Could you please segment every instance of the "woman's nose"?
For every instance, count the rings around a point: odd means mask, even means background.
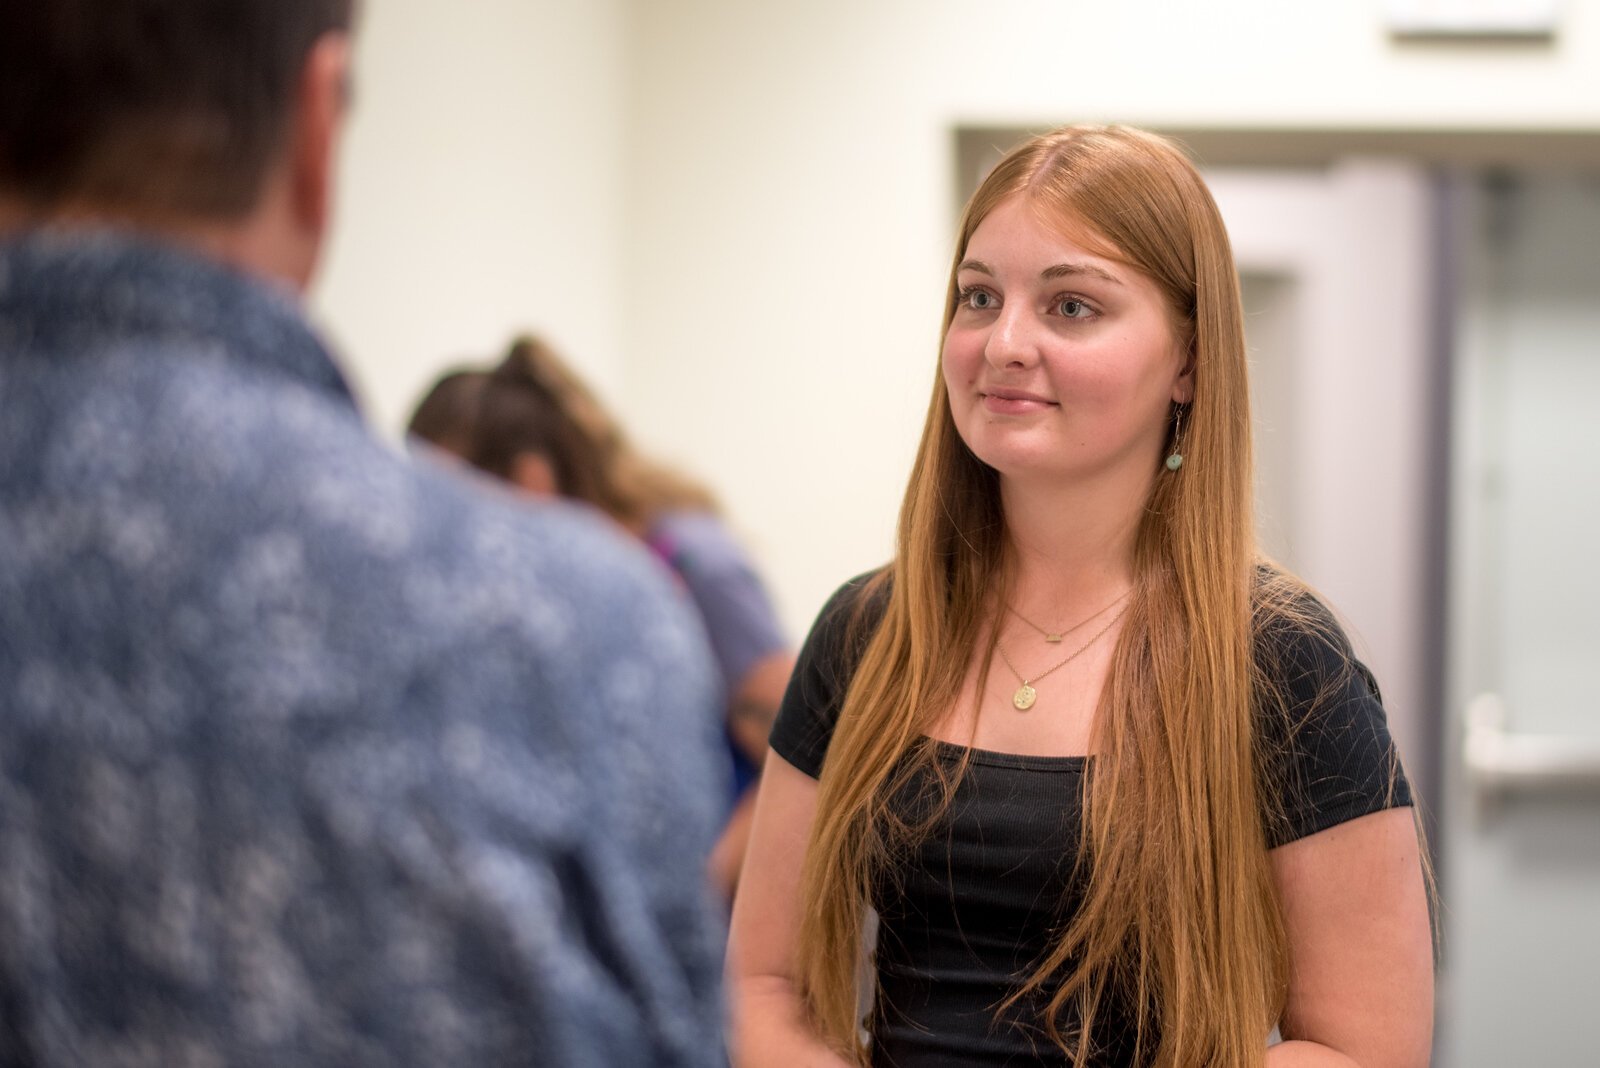
[[[1003,308],[996,319],[985,343],[985,357],[992,366],[998,369],[1029,366],[1039,358],[1036,325],[1030,312],[1026,307],[1013,304]]]

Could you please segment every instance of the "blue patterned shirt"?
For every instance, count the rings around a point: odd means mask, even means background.
[[[342,377],[287,295],[196,256],[111,233],[39,233],[0,242],[0,1065],[79,1066],[713,1065],[719,1062],[720,919],[708,898],[702,864],[715,832],[727,773],[717,731],[722,701],[701,631],[657,564],[597,521],[560,507],[530,509],[395,453],[363,427]]]

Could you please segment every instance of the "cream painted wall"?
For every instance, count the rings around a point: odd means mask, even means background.
[[[603,392],[615,392],[620,371],[623,168],[625,0],[474,0],[459,5],[410,0],[366,0],[358,33],[354,107],[345,150],[334,240],[314,297],[314,313],[331,336],[377,424],[395,436],[421,392],[447,363],[498,355],[515,330],[540,329],[564,348]]]
[[[826,0],[781,6],[722,0],[656,0],[630,8],[629,184],[623,384],[627,411],[646,439],[714,481],[767,569],[790,627],[798,634],[837,582],[884,560],[932,378],[953,214],[953,127],[1108,119],[1155,125],[1600,127],[1600,2],[1572,0],[1553,46],[1394,44],[1382,29],[1380,1],[1310,4],[1257,0],[1188,3],[1003,0],[981,5],[940,0]]]

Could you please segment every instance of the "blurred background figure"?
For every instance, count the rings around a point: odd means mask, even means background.
[[[795,659],[758,573],[721,515],[713,494],[704,486],[640,453],[588,386],[538,337],[515,340],[503,361],[490,371],[459,369],[444,374],[419,403],[408,426],[411,434],[536,498],[563,497],[593,506],[641,541],[678,576],[703,620],[729,698],[725,729],[736,772],[728,823],[711,859],[713,881],[730,897],[742,862],[753,800],[752,786],[764,760],[771,727]]]
[[[700,627],[645,552],[590,515],[557,507],[535,514],[397,454],[364,423],[344,376],[300,307],[329,230],[334,168],[351,90],[350,0],[54,0],[0,6],[0,1033],[0,1067],[143,1066],[715,1065],[718,1061],[722,929],[703,870],[723,815],[717,683]]]

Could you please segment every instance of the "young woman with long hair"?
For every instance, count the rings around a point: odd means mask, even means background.
[[[736,1064],[945,1066],[1034,1064],[1199,1066],[1424,1065],[1431,1035],[1432,951],[1424,870],[1409,797],[1373,682],[1325,608],[1303,585],[1259,556],[1252,532],[1252,468],[1246,360],[1236,271],[1222,220],[1197,171],[1172,143],[1127,127],[1073,127],[1035,138],[1009,154],[979,187],[963,216],[947,299],[940,366],[890,565],[845,585],[823,610],[802,652],[773,736],[729,947]]]

